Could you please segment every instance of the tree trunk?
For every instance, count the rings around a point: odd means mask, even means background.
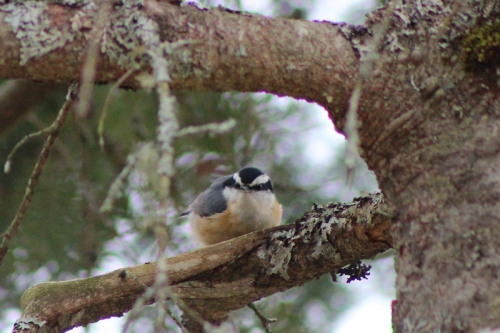
[[[490,18],[481,16],[489,13],[472,10],[471,2],[436,4],[428,3],[419,9],[418,4],[395,8],[383,40],[384,44],[370,79],[363,82],[359,109],[361,150],[369,167],[375,171],[380,187],[395,213],[393,221],[393,245],[396,252],[397,299],[393,307],[393,325],[395,332],[471,332],[500,326],[500,314],[497,310],[500,291],[499,275],[500,223],[500,154],[498,78],[491,63],[474,63],[475,59],[467,58],[463,39],[477,32]],[[337,125],[342,124],[342,118],[330,111],[330,115]],[[369,25],[373,23],[381,13],[373,13]],[[477,49],[471,52],[493,52]],[[492,57],[499,57],[498,48]]]

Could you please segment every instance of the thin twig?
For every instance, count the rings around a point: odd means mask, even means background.
[[[52,125],[37,132],[31,133],[26,136],[17,143],[11,151],[8,156],[5,163],[4,167],[4,171],[6,174],[10,173],[12,165],[12,159],[15,154],[17,151],[19,149],[27,143],[32,139],[49,133],[52,129]]]
[[[179,297],[175,293],[171,293],[170,295],[172,300],[174,301],[183,312],[189,316],[189,318],[195,321],[203,327],[205,331],[209,332],[211,330],[215,328],[212,324],[202,318],[200,314],[188,306],[184,301],[184,300]]]
[[[117,82],[113,85],[108,94],[103,107],[99,121],[98,126],[99,146],[104,150],[104,139],[103,137],[104,125],[112,98],[114,97],[115,92],[130,76],[132,74],[136,71],[136,68],[130,68],[126,73],[121,76]]]
[[[145,22],[144,27],[144,31],[148,31],[148,34],[139,36],[144,42],[147,49],[147,53],[150,57],[156,84],[156,90],[159,102],[158,117],[159,122],[157,132],[157,139],[160,149],[160,158],[158,164],[158,173],[160,176],[160,187],[162,191],[161,204],[162,209],[165,213],[165,222],[167,218],[166,212],[170,198],[170,185],[171,179],[174,173],[174,150],[173,146],[174,134],[179,130],[179,124],[175,112],[175,98],[170,92],[168,67],[169,63],[167,59],[164,55],[160,40],[159,31],[157,24],[148,18]],[[164,302],[170,292],[168,280],[166,263],[164,259],[166,243],[162,241],[161,237],[157,234],[159,249],[158,253],[155,282],[142,297],[137,300],[133,307],[137,312],[150,297],[145,295],[153,293],[157,308],[157,314],[155,322],[155,331],[159,332],[163,330],[165,319],[165,312],[162,311]],[[130,315],[124,328],[125,333],[126,332],[134,315]]]
[[[157,308],[156,320],[155,321],[156,332],[160,332],[164,327],[165,317],[165,313],[161,311],[163,303],[171,292],[171,288],[169,287],[168,274],[168,267],[166,261],[166,248],[168,244],[168,236],[166,223],[167,217],[167,208],[168,200],[164,200],[166,202],[160,203],[162,216],[165,216],[165,223],[157,222],[154,228],[155,237],[157,240],[158,251],[155,282],[153,287],[155,291],[155,300]]]
[[[138,317],[139,314],[141,309],[146,303],[151,301],[154,297],[155,292],[153,288],[149,288],[145,285],[141,282],[140,284],[144,286],[145,286],[145,293],[140,297],[136,300],[128,316],[122,331],[123,333],[127,333],[134,319]]]
[[[177,131],[175,134],[176,137],[180,137],[189,135],[206,133],[215,134],[223,134],[233,129],[236,124],[236,120],[233,118],[232,118],[220,123],[211,123],[203,125],[197,126],[193,126],[185,127]]]
[[[15,216],[7,230],[0,236],[1,240],[0,247],[0,266],[8,250],[9,242],[15,235],[32,200],[34,190],[39,180],[39,178],[49,155],[50,149],[54,142],[68,114],[76,99],[78,91],[78,85],[75,84],[70,87],[64,104],[55,120],[47,130],[48,134],[30,178],[23,198],[19,208]]]
[[[54,151],[58,151],[63,160],[65,166],[67,166],[76,174],[78,171],[77,161],[73,157],[69,148],[63,143],[59,140],[54,142],[54,146],[53,147]],[[46,126],[34,113],[28,113],[25,119],[35,126],[39,130],[43,130]]]
[[[130,277],[144,288],[144,290],[149,291],[150,298],[156,293],[143,282],[134,274],[131,272],[127,270],[123,270],[120,274],[121,274],[122,278],[129,277]],[[181,330],[184,333],[189,333],[189,331],[185,328],[181,322],[177,317],[166,305],[163,301],[159,301],[160,305],[164,308],[163,309],[172,319]],[[131,320],[127,320],[126,327],[125,325],[124,331],[126,332],[131,322]],[[129,319],[132,315],[132,312],[129,317]]]
[[[166,299],[170,299],[174,301],[184,313],[204,327],[207,332],[214,327],[207,322],[196,312],[187,306],[183,300],[173,293],[168,280],[168,266],[166,265],[165,244],[163,244],[157,232],[159,251],[156,270],[156,277],[154,283],[150,288],[138,279],[134,279],[145,289],[145,293],[140,297],[136,301],[130,312],[122,332],[126,333],[130,327],[133,321],[139,314],[142,307],[146,304],[154,300],[157,305],[159,311],[161,306],[169,316],[172,316],[170,311],[166,309],[163,303]],[[160,314],[157,318],[157,326],[162,318]],[[186,332],[185,328],[180,326]],[[156,328],[158,332],[159,327]]]
[[[168,208],[171,196],[171,180],[175,173],[174,158],[174,144],[175,134],[179,129],[179,124],[176,113],[176,99],[171,93],[170,86],[169,61],[165,55],[163,49],[160,45],[160,39],[157,25],[151,22],[151,30],[156,31],[155,38],[143,38],[150,57],[156,84],[156,91],[158,98],[158,115],[157,140],[160,150],[160,158],[158,162],[157,171],[160,177],[160,188],[162,194],[160,198],[160,206],[165,218],[165,224],[168,224],[167,206]],[[164,226],[158,224],[155,229],[155,235],[157,239],[158,247],[158,253],[155,282],[153,287],[155,291],[155,297],[157,305],[157,314],[155,322],[155,328],[158,333],[163,328],[165,319],[165,313],[161,309],[160,304],[171,294],[167,275],[168,269],[166,262],[166,251],[167,237],[165,237]]]
[[[272,331],[270,327],[270,324],[274,323],[278,320],[275,318],[268,318],[252,303],[246,305],[253,310],[257,316],[261,321],[266,332],[267,333],[272,333]]]
[[[102,37],[106,30],[105,27],[106,22],[109,18],[109,14],[111,10],[111,4],[108,0],[103,2],[98,8],[98,15],[93,30],[90,35],[91,37],[88,45],[86,57],[81,76],[81,84],[79,101],[75,111],[76,115],[80,118],[85,118],[89,111],[91,98],[93,93],[95,77],[97,65],[99,46]]]
[[[187,330],[179,319],[166,305],[162,300],[160,303],[160,304],[163,308],[163,309],[170,317],[175,323],[183,333],[189,333],[189,330]]]
[[[112,184],[104,201],[100,209],[100,213],[106,213],[111,211],[116,200],[122,193],[123,188],[126,180],[129,175],[133,170],[138,162],[141,151],[150,145],[151,143],[144,146],[129,154],[127,158],[126,164],[120,173],[115,179]]]

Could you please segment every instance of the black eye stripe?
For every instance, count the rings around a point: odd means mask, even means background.
[[[250,190],[255,191],[269,191],[273,193],[274,193],[273,185],[272,184],[271,180],[266,181],[268,182],[262,184],[258,184],[251,186],[247,183],[245,187]],[[222,184],[223,189],[224,188],[228,187],[229,188],[241,189],[244,187],[240,184],[231,176],[232,177],[228,177]]]
[[[272,193],[273,191],[272,183],[269,181],[263,184],[258,184],[251,187],[251,189],[257,191],[261,191],[270,190]]]

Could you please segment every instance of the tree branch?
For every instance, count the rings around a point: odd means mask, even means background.
[[[338,110],[346,110],[349,95],[356,81],[358,61],[350,43],[341,32],[342,26],[326,22],[313,22],[280,18],[276,19],[226,10],[221,8],[202,10],[193,5],[181,7],[167,3],[156,3],[154,9],[139,5],[114,6],[110,15],[104,36],[100,42],[100,52],[97,62],[95,82],[107,83],[118,80],[130,67],[131,63],[147,59],[143,44],[137,36],[136,31],[148,32],[144,27],[145,18],[153,18],[159,25],[162,42],[181,42],[182,46],[170,54],[171,89],[187,89],[225,91],[261,91],[301,98],[331,106]],[[0,77],[17,78],[54,82],[65,81],[79,81],[91,31],[97,20],[96,6],[87,5],[80,7],[42,2],[0,4]],[[125,85],[138,88],[140,83],[136,76],[126,81]],[[152,73],[149,64],[144,60],[142,72]]]
[[[225,242],[167,259],[168,277],[172,290],[190,308],[212,323],[221,323],[231,311],[245,306],[251,302],[278,292],[301,285],[326,273],[333,273],[352,262],[370,258],[390,248],[391,239],[389,234],[390,218],[380,192],[366,197],[355,199],[353,203],[345,204],[334,203],[327,206],[316,206],[293,224],[259,231]],[[47,332],[64,332],[74,327],[84,325],[113,316],[120,316],[131,309],[136,299],[145,292],[144,285],[151,286],[154,282],[157,266],[153,263],[118,270],[101,276],[69,281],[43,283],[30,288],[24,294],[21,301],[23,310],[22,318],[15,323],[14,331],[19,332],[24,328],[36,333],[39,323]],[[127,277],[129,271],[144,283]]]
[[[75,101],[76,96],[75,94],[78,89],[78,85],[73,85],[69,88],[66,100],[54,121],[47,129],[40,131],[40,133],[45,132],[48,134],[27,185],[23,198],[14,218],[7,229],[0,235],[0,266],[9,248],[9,244],[19,228],[26,212],[31,202],[34,191],[38,183],[41,174],[49,155],[50,149],[58,135],[61,128],[69,112]],[[10,168],[11,161],[8,159],[5,166],[6,174]]]

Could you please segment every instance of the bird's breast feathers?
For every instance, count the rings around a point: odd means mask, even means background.
[[[261,191],[257,192],[245,192],[231,188],[225,188],[223,194],[227,202],[227,209],[223,212],[204,217],[192,212],[189,215],[192,231],[195,238],[203,245],[209,245],[217,243],[243,235],[258,230],[273,227],[281,224],[282,208],[272,192]]]
[[[281,220],[281,206],[277,201],[274,194],[268,191],[246,192],[231,188],[225,188],[223,194],[227,201],[227,205],[235,225],[239,225],[243,228],[251,228],[255,230],[266,228],[278,225]]]

